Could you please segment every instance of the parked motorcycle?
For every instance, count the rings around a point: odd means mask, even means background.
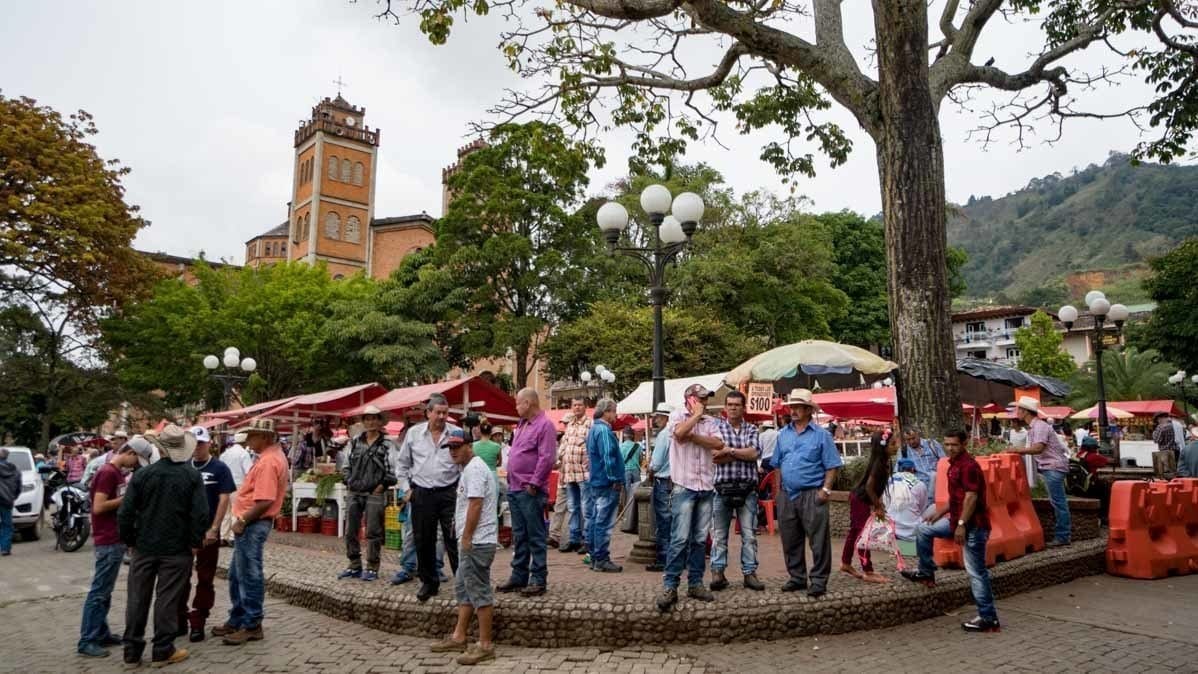
[[[51,518],[51,526],[56,535],[56,548],[68,552],[76,551],[84,545],[90,534],[90,505],[87,492],[80,483],[68,484],[65,473],[52,466],[44,466],[41,471],[45,474],[45,491],[50,495],[50,502],[55,505],[55,510]]]

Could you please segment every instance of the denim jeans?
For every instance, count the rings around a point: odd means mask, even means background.
[[[227,576],[231,605],[227,624],[237,629],[250,629],[258,627],[262,623],[265,588],[264,582],[263,553],[265,543],[271,529],[271,520],[259,520],[246,525],[242,534],[235,536],[233,553]]]
[[[1067,473],[1060,471],[1042,470],[1040,474],[1044,480],[1049,497],[1055,515],[1054,537],[1057,541],[1066,542],[1071,542],[1071,517],[1068,506],[1065,484]]]
[[[518,585],[528,585],[545,586],[547,581],[547,529],[544,514],[547,496],[544,492],[538,490],[537,494],[531,496],[525,489],[508,493],[512,525],[514,554],[511,564],[512,568],[510,581]]]
[[[408,510],[408,515],[402,523],[401,528],[402,545],[400,562],[402,570],[415,578],[417,569],[417,557],[415,543],[410,514],[410,506],[406,506]],[[436,551],[436,568],[438,577],[443,577],[444,557],[444,545],[442,537],[438,535]]]
[[[728,565],[728,553],[731,522],[734,514],[739,523],[741,531],[741,547],[740,564],[744,575],[754,574],[758,566],[757,555],[756,525],[758,498],[756,493],[752,492],[747,497],[743,505],[734,511],[727,506],[718,494],[713,498],[712,519],[712,530],[713,546],[711,556],[711,567],[713,571],[724,571]]]
[[[11,552],[13,533],[14,531],[12,519],[12,507],[7,508],[0,508],[0,552],[6,553]]]
[[[966,571],[970,579],[971,591],[981,617],[988,620],[997,620],[989,572],[986,566],[986,548],[990,533],[989,529],[967,527],[963,558]],[[924,573],[934,573],[936,567],[933,557],[933,542],[935,538],[952,538],[954,534],[948,517],[944,517],[933,524],[921,523],[917,530],[917,548],[919,556],[919,572]]]
[[[625,478],[623,488],[624,496],[623,501],[628,504],[628,507],[633,507],[634,499],[634,492],[641,479],[639,468],[634,470],[630,469],[626,469],[625,474]]]
[[[583,544],[587,529],[587,520],[584,503],[588,495],[589,486],[583,482],[572,482],[564,484],[567,492],[569,517],[568,536],[567,544]]]
[[[111,603],[111,596],[122,565],[122,560],[126,550],[126,545],[118,543],[109,545],[96,545],[94,551],[95,565],[91,587],[83,605],[82,617],[80,630],[79,649],[90,643],[98,645],[105,639],[112,636],[107,619]]]
[[[706,536],[711,525],[714,491],[696,491],[675,485],[670,497],[671,517],[671,539],[663,581],[665,589],[676,589],[679,585],[682,571],[685,566],[688,573],[688,584],[692,586],[702,586],[705,569]]]
[[[671,536],[671,524],[670,495],[672,488],[672,483],[669,478],[656,477],[653,482],[652,502],[655,520],[656,562],[664,567],[668,554]]]
[[[610,485],[609,487],[588,487],[590,504],[588,525],[587,546],[593,564],[601,561],[610,560],[610,544],[612,531],[620,503],[620,493]]]
[[[933,543],[935,538],[950,538],[954,535],[948,517],[942,517],[934,523],[921,522],[916,530],[916,546],[919,559],[919,573],[934,573],[937,568],[933,556]]]

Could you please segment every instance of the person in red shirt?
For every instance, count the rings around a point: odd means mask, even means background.
[[[126,473],[140,466],[148,465],[152,454],[150,443],[143,438],[135,436],[118,451],[109,462],[101,466],[92,479],[90,492],[92,501],[91,517],[95,564],[91,587],[83,605],[78,654],[89,657],[106,657],[110,653],[104,648],[121,645],[121,637],[111,632],[107,620],[112,594],[127,547],[119,539],[117,519],[117,512],[122,501],[126,484]]]
[[[986,545],[991,531],[986,502],[986,486],[981,467],[965,448],[968,437],[964,431],[952,431],[944,439],[943,447],[949,456],[948,479],[948,503],[938,505],[917,530],[917,548],[919,556],[919,567],[917,571],[903,571],[902,575],[909,580],[934,587],[936,566],[933,557],[933,539],[938,538],[952,538],[962,547],[965,569],[970,579],[971,591],[978,609],[978,616],[962,625],[966,632],[999,632],[1000,625],[994,603],[989,573],[985,563]]]
[[[1098,452],[1099,444],[1096,438],[1092,436],[1088,436],[1083,439],[1078,452],[1078,460],[1081,461],[1087,472],[1093,477],[1096,473],[1098,469],[1106,467],[1109,463],[1109,459]]]

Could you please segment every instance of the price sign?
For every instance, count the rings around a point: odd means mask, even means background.
[[[753,414],[770,414],[773,402],[773,387],[771,383],[749,383],[747,393],[747,412]]]

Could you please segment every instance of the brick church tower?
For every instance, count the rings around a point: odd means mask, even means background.
[[[354,107],[339,94],[333,99],[326,98],[312,108],[311,118],[301,123],[294,135],[295,156],[293,190],[290,209],[288,259],[305,261],[311,264],[324,259],[333,277],[348,276],[364,269],[369,276],[372,242],[370,227],[374,214],[375,179],[380,131],[369,129],[364,122],[365,108]]]

